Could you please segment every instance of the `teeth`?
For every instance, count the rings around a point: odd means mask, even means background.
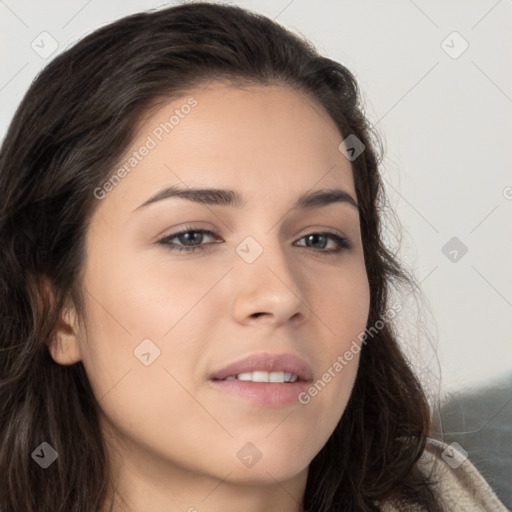
[[[271,382],[277,383],[281,383],[285,382],[286,378],[286,375],[282,372],[269,372],[268,375],[268,381]]]
[[[257,371],[252,372],[247,372],[241,373],[235,376],[230,376],[223,380],[235,380],[259,382],[268,382],[275,383],[294,382],[298,379],[297,375],[291,373],[279,371],[275,372]]]

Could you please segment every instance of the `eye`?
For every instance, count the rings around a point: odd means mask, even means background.
[[[205,235],[216,238],[216,234],[210,230],[200,229],[192,229],[191,227],[187,227],[180,231],[169,235],[160,240],[159,243],[166,246],[169,251],[183,252],[181,251],[190,252],[197,250],[203,250],[205,245],[193,245],[202,242]],[[174,239],[178,239],[179,245],[171,241]]]
[[[210,230],[200,229],[194,229],[186,226],[183,230],[169,235],[161,239],[158,243],[165,246],[169,251],[182,252],[182,251],[189,252],[206,249],[205,246],[212,245],[212,243],[207,244],[203,244],[205,236],[217,239],[218,244],[220,237],[214,232]],[[348,238],[331,232],[322,232],[320,233],[311,233],[300,238],[299,240],[306,240],[306,248],[311,248],[316,252],[328,254],[337,254],[345,250],[352,249],[353,245]],[[334,242],[334,248],[325,249],[329,242]],[[315,248],[314,245],[320,245],[320,248]],[[175,238],[178,243],[173,241]]]
[[[327,253],[336,254],[341,252],[352,248],[352,244],[348,238],[335,233],[327,232],[320,233],[311,233],[304,236],[300,240],[306,239],[306,243],[310,243],[314,245],[320,243],[321,247],[319,252],[323,252]],[[329,250],[325,250],[325,246],[327,245],[330,240],[335,242],[335,247]]]

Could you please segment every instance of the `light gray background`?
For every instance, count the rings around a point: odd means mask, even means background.
[[[234,3],[262,13],[305,35],[323,53],[346,65],[356,76],[363,91],[368,117],[385,141],[386,156],[382,170],[391,205],[400,220],[403,232],[399,256],[420,282],[427,303],[404,310],[399,319],[403,327],[402,341],[432,397],[441,397],[446,404],[441,417],[444,440],[459,442],[508,506],[512,506],[511,479],[512,285],[512,176],[511,163],[512,133],[512,79],[511,0],[453,1],[400,0],[372,1],[241,0]],[[113,20],[138,11],[178,3],[146,0],[67,0],[55,1],[0,0],[0,39],[2,54],[0,73],[0,139],[4,137],[8,125],[28,86],[47,61],[88,33]],[[418,310],[431,337],[417,327]],[[53,43],[59,47],[46,59],[42,53],[51,51]],[[455,236],[458,246],[443,248]],[[389,243],[396,243],[390,223]],[[468,248],[462,255],[460,242]]]
[[[430,307],[432,341],[419,340],[424,357],[437,379],[432,388],[444,396],[501,383],[512,373],[511,335],[512,331],[512,182],[511,159],[512,133],[512,46],[510,36],[512,1],[427,1],[423,0],[363,1],[250,0],[232,2],[267,15],[307,37],[321,52],[345,64],[356,75],[364,95],[368,117],[384,139],[386,152],[383,171],[387,192],[403,228],[400,257],[417,277]],[[0,138],[4,136],[11,118],[32,80],[50,59],[88,33],[113,20],[138,11],[179,3],[158,1],[84,0],[48,1],[0,0],[0,39],[3,59],[0,74]],[[464,256],[457,246],[442,249],[454,236],[469,249]],[[420,347],[404,338],[404,344],[411,346],[412,360]],[[40,54],[51,49],[51,43],[59,47],[48,59]],[[404,319],[413,333],[415,319]]]
[[[431,307],[441,371],[441,391],[455,391],[489,382],[512,371],[512,172],[511,167],[512,125],[512,45],[509,33],[512,19],[512,1],[492,1],[357,1],[255,0],[233,2],[271,17],[309,38],[322,52],[346,65],[357,76],[366,101],[368,116],[383,138],[387,152],[383,170],[388,194],[401,222],[404,235],[400,254],[419,280]],[[60,45],[48,60],[91,31],[126,14],[179,2],[74,0],[56,1],[0,0],[0,39],[3,57],[0,73],[0,136],[2,140],[12,115],[34,77],[48,62],[32,49],[31,44],[50,50],[45,31]],[[455,59],[445,52],[441,43],[456,30],[470,47]],[[469,249],[456,263],[443,254],[442,247],[455,236]],[[463,41],[452,35],[444,44],[455,56],[463,47]]]

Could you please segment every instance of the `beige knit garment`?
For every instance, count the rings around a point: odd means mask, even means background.
[[[434,489],[441,503],[447,512],[511,512],[501,502],[488,484],[472,463],[460,452],[437,440],[429,439],[424,453],[419,462],[419,466],[424,473],[431,476],[436,483]],[[383,512],[423,512],[423,508],[418,506],[405,506],[394,503],[386,503],[381,506]]]

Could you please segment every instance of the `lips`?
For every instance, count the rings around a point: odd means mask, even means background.
[[[243,373],[259,371],[269,372],[282,372],[294,374],[298,377],[297,381],[308,382],[313,382],[313,372],[311,366],[305,361],[296,355],[289,353],[284,354],[256,353],[234,362],[217,371],[214,371],[209,378],[211,380],[223,380],[228,377],[237,375]]]

